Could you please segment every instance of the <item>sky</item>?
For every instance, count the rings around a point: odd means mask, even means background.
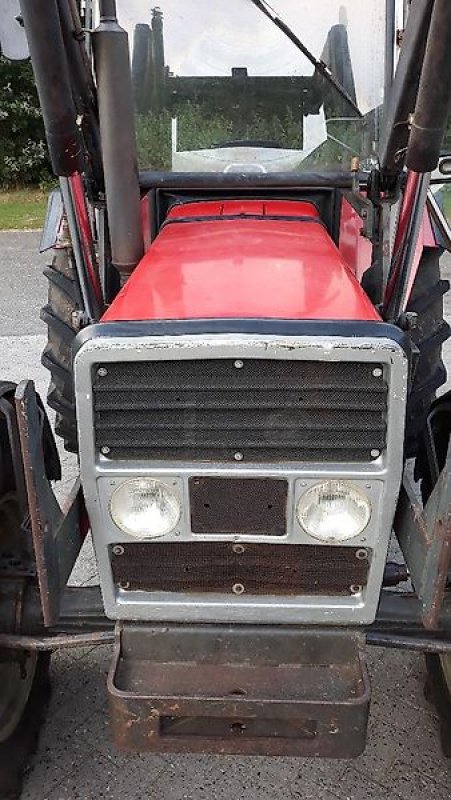
[[[24,29],[16,22],[16,18],[20,11],[19,0],[0,0],[0,52],[10,59],[19,59],[26,58],[28,54],[28,49]]]
[[[230,75],[232,66],[246,66],[251,75],[312,75],[313,68],[291,42],[248,0],[160,0],[158,5],[164,16],[166,63],[175,75]],[[384,26],[385,0],[276,0],[272,0],[273,7],[317,57],[321,56],[329,29],[340,21],[347,21],[350,47],[360,108],[365,113],[381,103],[384,68]],[[118,0],[118,15],[120,23],[132,34],[136,22],[149,22],[152,4],[147,0]]]

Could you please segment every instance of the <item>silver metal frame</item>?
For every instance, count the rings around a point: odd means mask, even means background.
[[[85,343],[75,357],[75,374],[82,483],[91,523],[106,614],[113,619],[137,619],[163,621],[347,624],[369,624],[374,620],[378,603],[387,551],[402,474],[404,426],[408,369],[407,359],[401,347],[390,339],[362,339],[338,337],[293,337],[229,334],[162,337],[124,338],[96,337]],[[371,462],[358,464],[322,463],[246,464],[114,461],[97,453],[94,441],[94,423],[92,403],[92,369],[97,365],[115,361],[201,359],[208,358],[367,361],[382,369],[389,388],[386,451]],[[368,584],[364,590],[348,597],[314,596],[282,597],[215,594],[181,594],[134,592],[117,590],[113,583],[108,546],[136,540],[119,530],[112,521],[109,512],[110,497],[115,488],[124,480],[144,475],[172,482],[183,503],[183,512],[177,529],[158,541],[200,539],[236,541],[319,544],[302,530],[296,520],[295,505],[300,495],[312,485],[328,477],[346,478],[370,496],[373,506],[372,519],[362,535],[344,543],[354,548],[361,546],[371,551]],[[280,537],[226,536],[204,537],[192,533],[189,526],[188,477],[205,475],[220,477],[284,477],[289,483],[289,506],[287,535]]]

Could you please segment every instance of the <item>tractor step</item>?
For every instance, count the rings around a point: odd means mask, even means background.
[[[367,672],[361,656],[364,640],[360,633],[332,629],[254,626],[152,626],[144,624],[118,623],[116,630],[116,647],[108,682],[114,740],[117,746],[126,751],[179,752],[350,758],[359,755],[365,747],[370,694]]]

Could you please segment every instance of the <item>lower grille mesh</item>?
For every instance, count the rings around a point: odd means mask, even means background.
[[[352,461],[371,461],[371,451],[384,449],[386,436],[387,386],[380,370],[374,370],[374,363],[250,359],[242,361],[211,359],[198,360],[117,362],[96,366],[93,377],[96,446],[112,459],[219,461]]]
[[[350,595],[357,586],[366,586],[369,566],[367,558],[360,558],[364,550],[347,547],[306,545],[238,544],[219,542],[175,542],[129,543],[109,548],[114,581],[116,585],[128,590],[175,592],[224,592],[232,594],[234,586],[241,585],[247,594],[292,595],[304,594],[327,595]]]

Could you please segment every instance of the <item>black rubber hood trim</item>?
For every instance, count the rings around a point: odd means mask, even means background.
[[[163,320],[97,323],[87,327],[78,334],[73,344],[73,358],[84,344],[96,338],[137,338],[149,336],[171,336],[217,334],[232,334],[327,337],[346,337],[358,339],[390,339],[403,349],[410,363],[412,358],[411,339],[400,329],[394,325],[382,322],[321,320],[250,319],[189,319],[187,320]]]

